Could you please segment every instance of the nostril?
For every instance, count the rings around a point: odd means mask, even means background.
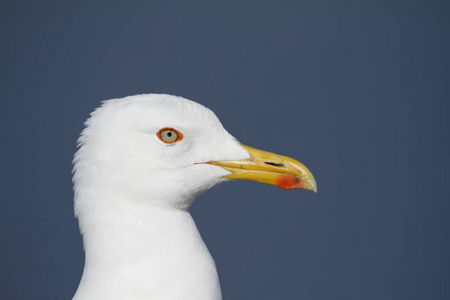
[[[265,164],[279,167],[283,167],[284,165],[280,163],[266,162],[265,163]]]

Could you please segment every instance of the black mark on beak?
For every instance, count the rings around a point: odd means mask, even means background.
[[[265,164],[279,167],[283,167],[284,165],[280,163],[266,162],[265,163]]]

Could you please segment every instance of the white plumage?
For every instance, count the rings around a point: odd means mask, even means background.
[[[86,127],[79,138],[79,148],[74,159],[74,169],[75,213],[78,218],[86,255],[84,272],[74,300],[117,299],[181,299],[210,300],[221,299],[220,287],[215,265],[188,211],[195,197],[209,188],[225,180],[232,172],[223,166],[215,165],[209,162],[251,161],[250,152],[226,131],[212,111],[194,102],[178,97],[167,95],[148,94],[104,101],[101,107],[94,111],[86,123]],[[179,141],[170,144],[163,141],[158,134],[164,128],[174,129],[183,136]]]

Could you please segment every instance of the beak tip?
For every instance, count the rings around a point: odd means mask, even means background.
[[[314,182],[314,184],[312,184],[309,182],[307,182],[307,185],[310,185],[306,188],[304,188],[312,191],[315,193],[317,193],[317,186]]]
[[[300,180],[300,185],[299,185],[301,189],[304,189],[314,191],[312,192],[317,193],[317,185],[315,180],[311,175],[311,178]]]
[[[311,188],[311,190],[315,193],[317,193],[317,184],[315,182],[312,184],[310,184]]]
[[[313,184],[310,184],[312,188],[311,190],[315,193],[317,193],[317,185],[315,181],[314,180]]]

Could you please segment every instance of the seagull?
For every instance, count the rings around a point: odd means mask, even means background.
[[[162,94],[145,94],[104,101],[90,116],[78,140],[78,149],[73,159],[74,208],[83,239],[85,254],[85,264],[82,278],[73,300],[125,300],[157,299],[166,300],[217,300],[222,299],[220,286],[215,264],[189,212],[190,207],[196,197],[213,186],[225,181],[243,179],[274,185],[286,189],[306,189],[316,192],[317,186],[313,175],[303,164],[291,158],[274,154],[243,145],[227,132],[213,112],[200,104],[180,97]]]

